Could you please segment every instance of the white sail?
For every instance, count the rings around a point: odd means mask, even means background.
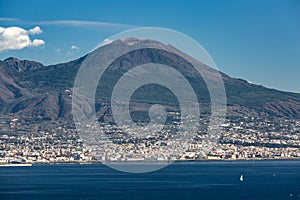
[[[244,180],[243,175],[240,176],[240,181],[243,182]]]

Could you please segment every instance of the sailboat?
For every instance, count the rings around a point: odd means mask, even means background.
[[[241,174],[240,179],[241,183],[242,182],[244,181],[243,174]]]

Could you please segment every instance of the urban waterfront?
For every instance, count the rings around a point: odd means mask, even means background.
[[[110,133],[107,134],[114,143],[113,149],[106,141],[99,137],[102,135],[97,132],[97,147],[101,146],[104,152],[96,151],[91,147],[85,145],[83,140],[79,136],[74,126],[71,122],[44,122],[38,123],[31,119],[20,119],[12,117],[2,117],[0,120],[0,164],[19,163],[89,163],[98,160],[104,162],[141,160],[147,160],[149,157],[159,161],[178,160],[236,160],[279,159],[300,159],[300,120],[269,120],[260,118],[248,117],[232,119],[221,125],[222,129],[220,137],[216,137],[217,143],[213,142],[207,144],[211,149],[205,153],[203,142],[207,136],[207,130],[200,131],[190,143],[179,140],[174,142],[173,136],[174,131],[170,128],[157,136],[149,137],[142,139],[135,139],[129,138],[114,126],[106,124],[100,125]],[[202,121],[203,127],[206,127],[208,122]],[[186,146],[189,147],[185,150],[179,150]]]
[[[0,167],[0,196],[2,200],[17,199],[25,200],[30,199],[125,199],[170,199],[174,200],[179,199],[227,199],[236,200],[258,199],[271,200],[300,199],[300,161],[209,161],[177,162],[161,170],[155,172],[139,174],[133,174],[116,171],[101,164],[36,164],[31,167]],[[240,181],[240,175],[243,175],[243,181]]]

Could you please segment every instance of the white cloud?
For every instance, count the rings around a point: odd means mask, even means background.
[[[99,45],[102,46],[109,44],[113,42],[113,40],[107,39],[106,39]]]
[[[99,48],[100,47],[104,46],[113,42],[115,40],[108,39],[103,40],[100,44],[99,44],[91,51],[93,51]]]
[[[45,42],[43,40],[39,39],[34,39],[32,42],[32,46],[41,46],[45,44]]]
[[[17,21],[20,19],[14,18],[6,18],[0,17],[0,21]]]
[[[40,24],[51,25],[58,25],[75,26],[93,26],[110,27],[118,27],[131,28],[138,27],[138,26],[126,24],[114,23],[105,22],[97,21],[93,21],[75,20],[54,20],[52,21],[41,21],[37,22]]]
[[[38,39],[31,40],[29,36],[31,35],[40,34],[43,32],[38,25],[32,29],[26,30],[22,28],[18,27],[11,27],[3,28],[5,27],[0,27],[0,53],[1,51],[10,50],[19,50],[28,47],[42,46],[46,43],[45,42],[44,40]]]
[[[74,45],[73,45],[69,48],[72,50],[80,50],[80,48],[78,46]]]
[[[41,27],[37,26],[33,28],[28,30],[29,33],[33,35],[38,34],[40,34],[44,32],[39,28]]]

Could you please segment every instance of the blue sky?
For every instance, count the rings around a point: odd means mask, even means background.
[[[117,1],[113,0],[107,1],[37,1],[29,0],[25,1],[7,0],[0,0],[0,27],[6,28],[14,26],[28,30],[38,26],[44,32],[30,35],[31,40],[37,39],[45,41],[45,45],[34,45],[18,50],[0,50],[0,59],[4,59],[10,56],[26,59],[36,60],[48,65],[71,60],[84,55],[105,39],[116,33],[135,27],[141,27],[146,26],[167,28],[179,31],[191,37],[201,44],[213,58],[220,70],[231,76],[245,79],[254,83],[282,90],[300,92],[300,0],[285,0],[219,1],[214,0],[210,1],[175,1],[158,0],[140,1]]]

